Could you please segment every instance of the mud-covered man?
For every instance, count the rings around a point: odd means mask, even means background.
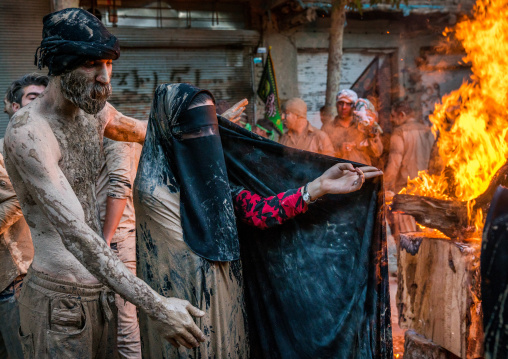
[[[205,338],[193,321],[191,315],[202,316],[203,312],[191,306],[188,302],[174,298],[165,298],[157,294],[145,283],[133,275],[110,249],[102,237],[96,204],[95,185],[101,164],[100,152],[103,135],[112,139],[143,143],[146,131],[146,124],[121,115],[105,102],[111,93],[112,60],[119,58],[118,42],[94,16],[80,9],[66,9],[44,17],[43,39],[37,54],[39,65],[49,67],[50,83],[41,96],[15,114],[6,131],[5,142],[6,166],[31,232],[35,251],[34,259],[26,277],[19,301],[21,321],[20,334],[26,355],[39,358],[74,357],[79,354],[81,358],[104,358],[110,349],[107,341],[108,323],[112,317],[110,288],[141,309],[153,320],[164,338],[187,347],[197,346]]]
[[[103,235],[105,240],[118,257],[136,276],[136,226],[132,192],[132,188],[136,174],[137,168],[142,147],[136,143],[114,141],[104,137],[103,147],[104,158],[97,184],[97,198],[100,210],[100,217],[103,228]],[[118,333],[117,340],[119,357],[123,359],[136,359],[141,358],[141,344],[137,313],[136,307],[131,303],[123,299],[117,294],[114,299],[118,310]]]
[[[385,198],[391,201],[394,195],[408,185],[408,179],[413,179],[418,176],[418,172],[429,169],[429,162],[434,142],[434,136],[429,126],[423,123],[423,121],[418,119],[412,105],[406,100],[395,103],[392,107],[391,114],[391,122],[394,129],[390,141],[390,151],[385,176]],[[413,232],[417,230],[416,223],[412,216],[405,215],[398,213],[393,213],[390,220],[392,232],[398,241],[400,233]]]

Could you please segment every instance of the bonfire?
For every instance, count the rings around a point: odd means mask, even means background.
[[[436,105],[434,112],[430,117],[433,132],[436,136],[439,155],[443,165],[440,174],[430,174],[426,171],[421,171],[416,179],[408,179],[408,185],[395,198],[392,209],[414,215],[420,225],[440,229],[449,237],[467,240],[480,238],[486,211],[494,191],[498,184],[507,184],[508,166],[504,166],[507,160],[508,146],[506,137],[508,129],[508,7],[506,0],[479,0],[475,6],[472,18],[460,22],[452,29],[447,29],[444,34],[449,39],[455,38],[460,41],[467,55],[463,59],[465,63],[470,63],[473,75],[457,90],[443,97],[442,102]],[[429,213],[434,210],[440,213],[435,218]],[[418,197],[410,198],[404,194]]]

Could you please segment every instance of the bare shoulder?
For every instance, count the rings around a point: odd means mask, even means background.
[[[104,136],[110,139],[117,141],[144,143],[148,121],[140,120],[124,115],[113,107],[111,104],[107,103],[105,107],[98,115],[104,126]]]
[[[23,157],[26,153],[41,152],[52,153],[51,157],[60,155],[60,151],[58,143],[51,127],[45,118],[32,109],[20,109],[11,119],[5,133],[4,142],[4,147],[7,157],[14,155]]]

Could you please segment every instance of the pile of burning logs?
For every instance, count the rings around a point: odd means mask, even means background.
[[[475,228],[469,223],[467,203],[462,201],[444,200],[421,196],[399,194],[394,197],[391,207],[392,211],[412,215],[419,224],[429,228],[437,229],[450,238],[419,232],[401,234],[398,259],[398,284],[397,303],[399,315],[399,326],[408,330],[406,334],[405,357],[416,359],[432,357],[472,359],[483,357],[483,333],[479,265],[481,239],[475,233]],[[496,189],[499,185],[508,187],[508,161],[500,168],[492,179],[487,190],[475,199],[471,217],[480,209],[486,214]]]
[[[417,222],[426,227],[437,229],[453,240],[466,241],[475,233],[475,227],[469,224],[468,217],[467,202],[459,201],[443,200],[429,197],[401,194],[395,196],[391,207],[393,212],[401,212],[413,216]],[[473,213],[482,208],[484,214],[488,213],[488,209],[496,188],[500,185],[508,187],[508,161],[498,170],[492,179],[486,191],[475,199],[475,203],[473,207]]]

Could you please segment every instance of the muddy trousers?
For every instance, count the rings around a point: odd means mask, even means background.
[[[116,305],[118,309],[118,334],[117,341],[119,357],[123,359],[141,359],[141,348],[140,333],[137,312],[137,308],[131,303],[125,300],[116,293]],[[111,243],[111,249],[132,273],[136,276],[136,239],[135,232],[127,234],[120,242]]]
[[[116,308],[114,304],[114,294],[101,284],[93,285],[87,285],[62,281],[48,276],[34,270],[30,267],[24,281],[19,300],[20,322],[21,323],[19,332],[25,359],[68,358],[84,359],[101,358],[116,358]]]

